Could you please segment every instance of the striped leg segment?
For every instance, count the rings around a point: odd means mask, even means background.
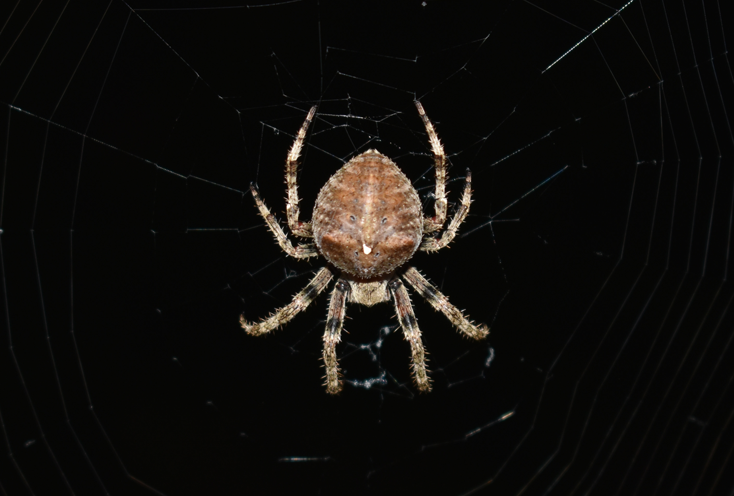
[[[295,317],[299,313],[307,308],[310,303],[324,290],[332,278],[332,273],[327,267],[323,267],[315,276],[303,290],[296,294],[291,303],[275,311],[275,313],[268,318],[256,323],[251,323],[246,321],[244,315],[241,316],[240,321],[242,327],[249,335],[264,335],[285,324]]]
[[[297,177],[297,171],[298,161],[307,131],[314,117],[317,107],[313,106],[310,110],[292,146],[287,158],[286,165],[287,201],[286,205],[288,224],[291,231],[294,235],[301,237],[313,237],[312,226],[310,222],[302,222],[298,219],[300,214]]]
[[[426,365],[426,353],[424,349],[421,337],[421,333],[417,323],[408,292],[400,279],[395,278],[389,285],[395,304],[396,312],[406,340],[410,343],[412,355],[412,371],[416,386],[421,392],[429,392],[431,388],[430,378],[428,377]]]
[[[403,275],[404,279],[424,298],[437,310],[444,314],[458,330],[466,336],[477,340],[485,338],[489,333],[489,329],[486,324],[476,325],[471,321],[457,308],[448,301],[448,298],[444,295],[413,267],[410,267]]]
[[[345,305],[350,293],[351,288],[348,282],[339,278],[332,293],[327,319],[326,328],[323,338],[324,343],[323,348],[323,358],[326,371],[326,384],[328,394],[338,394],[342,389],[342,382],[340,376],[336,351],[336,346],[341,340],[341,334],[345,312]]]

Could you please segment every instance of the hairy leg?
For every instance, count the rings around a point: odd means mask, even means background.
[[[339,279],[332,293],[327,319],[326,328],[323,338],[324,343],[323,352],[323,358],[326,370],[326,384],[328,394],[338,394],[342,389],[338,364],[338,359],[336,353],[336,346],[341,340],[340,336],[345,315],[345,305],[351,289],[349,283],[343,279]]]
[[[447,246],[454,238],[460,226],[463,222],[468,214],[471,202],[471,171],[467,169],[465,185],[460,206],[451,221],[448,228],[444,231],[440,237],[425,237],[421,244],[420,250],[432,252],[437,251]]]
[[[279,327],[284,325],[292,319],[299,313],[307,308],[310,303],[325,289],[332,277],[331,271],[326,267],[319,270],[319,271],[303,290],[298,293],[289,304],[275,311],[275,313],[268,318],[256,323],[251,323],[246,321],[244,315],[241,316],[240,321],[242,327],[249,335],[261,335],[266,334]]]
[[[317,106],[313,106],[310,110],[292,146],[287,158],[286,165],[287,201],[286,205],[288,224],[291,231],[294,235],[301,237],[313,237],[312,226],[310,222],[302,222],[298,219],[300,214],[297,177],[297,171],[298,161],[306,134],[315,114]]]
[[[445,189],[447,173],[446,168],[446,159],[442,144],[438,138],[433,125],[427,116],[420,102],[416,101],[415,104],[426,129],[429,139],[434,157],[435,167],[435,216],[425,218],[424,223],[424,231],[429,233],[437,231],[441,229],[445,222],[447,213],[447,202]]]
[[[264,219],[268,227],[272,232],[281,248],[289,255],[295,258],[306,258],[318,256],[318,252],[315,245],[312,243],[298,244],[295,248],[283,230],[278,221],[262,200],[256,187],[251,184],[251,191],[261,215]]]
[[[489,333],[489,329],[486,324],[476,325],[471,321],[457,308],[449,302],[447,297],[444,295],[413,267],[410,267],[403,275],[404,279],[424,298],[437,310],[443,313],[451,322],[456,328],[466,336],[477,340],[485,338]]]
[[[412,355],[412,371],[416,386],[421,392],[429,392],[431,388],[430,378],[428,377],[426,365],[426,353],[424,349],[421,337],[421,333],[417,323],[408,292],[400,279],[397,278],[390,282],[389,286],[392,293],[399,322],[400,322],[406,340],[410,343]]]

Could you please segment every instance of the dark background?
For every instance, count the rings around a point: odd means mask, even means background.
[[[639,1],[560,6],[553,2],[362,2],[298,1],[242,5],[219,2],[7,2],[0,8],[1,210],[0,494],[564,494],[731,494],[733,437],[731,240],[733,195],[731,107],[734,85],[724,30],[732,21],[715,2]],[[320,105],[304,149],[300,178],[303,219],[308,219],[319,187],[348,159],[372,147],[393,158],[416,186],[430,212],[434,173],[425,131],[412,102],[421,100],[449,154],[451,213],[468,166],[473,172],[474,204],[460,236],[446,251],[412,260],[460,308],[493,328],[486,343],[468,342],[416,295],[412,299],[430,357],[434,392],[418,396],[409,376],[409,353],[390,306],[350,307],[339,355],[347,384],[339,397],[324,393],[320,355],[328,295],[323,295],[285,328],[265,338],[247,337],[238,325],[239,315],[255,321],[290,301],[321,264],[286,259],[258,216],[248,187],[254,180],[273,211],[284,221],[284,161],[309,106]]]

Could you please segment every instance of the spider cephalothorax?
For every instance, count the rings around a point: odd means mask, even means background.
[[[288,224],[293,234],[303,238],[313,238],[315,242],[293,246],[278,222],[266,207],[254,185],[251,190],[261,215],[285,252],[296,258],[306,258],[323,255],[333,267],[323,267],[290,304],[278,310],[269,318],[254,324],[241,317],[241,325],[249,335],[265,334],[286,323],[303,310],[324,290],[336,271],[339,277],[331,298],[324,337],[324,356],[327,392],[334,394],[342,389],[335,347],[340,340],[346,301],[370,306],[393,299],[404,335],[411,345],[414,377],[419,391],[430,391],[431,387],[425,364],[425,352],[408,293],[401,280],[405,280],[437,310],[441,311],[466,336],[476,339],[486,338],[489,330],[485,324],[477,326],[466,318],[447,298],[413,267],[405,265],[418,249],[431,252],[439,250],[450,243],[468,213],[471,200],[471,174],[468,170],[460,207],[441,236],[432,234],[442,229],[446,220],[447,202],[445,194],[446,172],[445,154],[432,125],[420,103],[415,103],[426,128],[434,156],[436,176],[435,217],[424,217],[419,196],[408,179],[392,160],[374,150],[369,150],[352,159],[332,176],[320,191],[315,204],[312,223],[299,221],[297,185],[297,162],[307,130],[315,114],[316,106],[311,109],[289,153],[286,165],[286,179],[288,187],[287,210]]]

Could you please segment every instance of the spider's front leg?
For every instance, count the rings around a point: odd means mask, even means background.
[[[298,244],[295,248],[286,235],[275,216],[269,210],[261,198],[257,188],[254,184],[250,184],[251,192],[261,215],[264,219],[268,227],[272,232],[281,248],[289,255],[295,258],[306,258],[318,256],[318,252],[315,245],[312,243]]]
[[[298,161],[306,134],[315,114],[317,107],[313,106],[310,110],[296,138],[288,155],[286,163],[286,179],[288,195],[286,204],[288,224],[292,233],[300,237],[313,237],[312,223],[308,222],[300,222],[299,217],[300,213],[299,202],[297,176],[297,171]]]
[[[336,346],[341,340],[340,336],[345,315],[345,303],[349,296],[351,289],[350,283],[340,278],[337,282],[332,294],[327,317],[326,329],[323,338],[324,343],[323,352],[323,358],[326,370],[326,385],[328,394],[337,394],[343,389],[338,366],[338,359],[336,353]]]
[[[412,371],[416,386],[421,392],[429,392],[431,389],[430,379],[427,373],[425,352],[421,337],[421,332],[418,326],[408,292],[400,279],[396,278],[389,283],[390,290],[393,296],[396,308],[396,312],[406,340],[410,343],[412,355]]]
[[[451,322],[456,328],[466,336],[477,340],[485,338],[489,333],[489,328],[485,323],[478,326],[471,321],[457,308],[449,302],[447,297],[444,295],[413,267],[410,267],[403,275],[404,279],[425,299],[437,310],[443,313]]]
[[[243,313],[240,319],[241,326],[249,335],[261,335],[266,334],[279,327],[287,323],[299,313],[307,308],[310,303],[325,289],[332,277],[332,273],[327,267],[323,267],[315,276],[304,289],[299,292],[293,299],[291,303],[279,309],[272,315],[268,318],[257,323],[251,323],[246,321]]]
[[[426,129],[429,139],[434,157],[435,169],[435,202],[434,206],[435,212],[435,217],[428,217],[424,219],[424,232],[429,233],[437,231],[441,229],[446,221],[447,211],[447,202],[445,189],[447,173],[445,152],[432,123],[428,118],[420,102],[416,101],[415,104]]]

